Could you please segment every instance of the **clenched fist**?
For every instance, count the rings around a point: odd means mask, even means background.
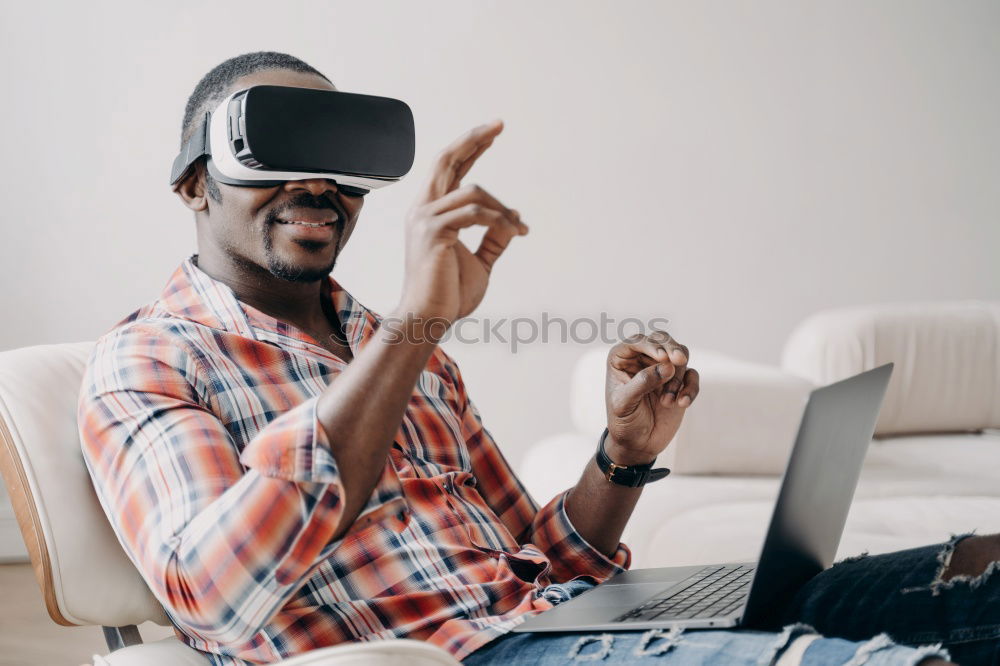
[[[610,349],[607,363],[606,402],[609,435],[605,445],[606,451],[613,461],[620,465],[649,464],[664,450],[679,428],[686,409],[696,399],[699,389],[699,376],[697,371],[689,366],[689,350],[664,331],[656,331],[649,335],[634,335]]]

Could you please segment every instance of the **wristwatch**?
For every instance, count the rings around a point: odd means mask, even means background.
[[[632,488],[636,488],[661,479],[670,474],[670,468],[653,468],[655,460],[647,464],[641,464],[626,466],[615,464],[607,454],[604,448],[604,443],[609,434],[607,427],[601,436],[596,456],[598,466],[608,482]]]

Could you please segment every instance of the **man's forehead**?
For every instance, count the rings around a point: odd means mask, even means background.
[[[267,69],[242,76],[235,80],[228,90],[227,94],[253,86],[262,85],[286,86],[325,90],[337,90],[334,85],[322,77],[312,73],[283,69]]]

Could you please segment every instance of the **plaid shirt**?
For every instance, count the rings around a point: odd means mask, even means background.
[[[233,291],[198,268],[192,255],[177,268],[159,298],[129,315],[96,341],[81,388],[78,415],[83,454],[101,502],[123,546],[187,644],[208,654],[214,664],[268,663],[302,652],[349,641],[412,637],[438,644],[460,659],[532,615],[552,607],[540,592],[549,584],[588,575],[599,582],[628,567],[631,555],[623,543],[610,559],[589,545],[573,527],[564,508],[565,492],[540,509],[511,470],[468,397],[455,362],[438,348],[419,378],[377,484],[358,519],[341,539],[332,538],[342,510],[342,487],[337,464],[316,413],[318,396],[346,365],[307,334],[236,299]],[[330,278],[330,296],[355,354],[367,343],[380,321]]]

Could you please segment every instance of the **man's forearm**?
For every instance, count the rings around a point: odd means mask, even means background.
[[[608,482],[593,457],[588,462],[580,479],[570,491],[566,501],[566,511],[574,527],[589,544],[609,557],[613,556],[617,549],[623,531],[642,492],[642,488],[630,488]]]
[[[606,393],[608,427],[605,451],[616,464],[626,466],[647,464],[661,453],[677,432],[685,411],[697,396],[699,385],[699,373],[688,366],[689,350],[664,331],[654,331],[649,335],[636,334],[614,346],[608,354]],[[567,498],[566,510],[575,528],[593,547],[608,555],[613,554],[642,490],[612,484],[601,474],[593,456],[580,479]]]
[[[343,514],[334,538],[339,538],[347,531],[365,505],[383,470],[389,450],[417,381],[434,350],[435,342],[389,330],[384,324],[319,398],[317,409],[318,418],[326,433],[344,485]],[[392,320],[405,322],[409,319],[401,315]]]

